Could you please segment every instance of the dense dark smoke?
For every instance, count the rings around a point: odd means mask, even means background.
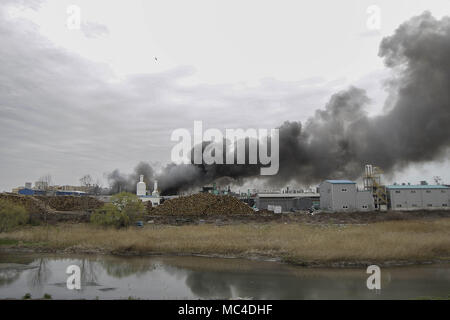
[[[139,180],[140,175],[144,175],[144,182],[148,185],[153,182],[154,177],[154,173],[153,169],[150,164],[144,162],[140,162],[135,168],[134,173],[127,175],[121,174],[119,170],[117,169],[107,175],[108,180],[110,185],[110,189],[111,193],[117,193],[125,191],[128,192],[136,192],[136,185]]]
[[[389,97],[386,104],[384,114],[374,117],[368,117],[364,108],[370,101],[364,90],[353,87],[333,95],[324,109],[319,111],[303,125],[299,122],[286,122],[280,126],[280,167],[278,175],[261,177],[277,183],[294,180],[306,184],[329,178],[345,178],[354,179],[360,176],[364,165],[370,163],[381,167],[387,172],[393,171],[396,167],[438,159],[445,156],[450,143],[450,17],[436,20],[428,11],[419,16],[414,17],[400,26],[392,36],[383,39],[380,46],[379,56],[383,58],[386,66],[392,70],[393,78],[388,82]],[[259,176],[259,165],[178,165],[170,164],[157,177],[161,182],[161,189],[167,193],[175,193],[180,190],[211,182],[220,177],[230,177],[240,181],[245,178]],[[115,186],[122,178],[115,170],[110,177]],[[138,169],[135,174],[130,176],[134,180],[129,182],[135,188]],[[151,174],[146,179],[153,179],[153,172],[149,166]]]

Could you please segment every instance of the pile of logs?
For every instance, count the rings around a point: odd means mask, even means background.
[[[33,196],[40,200],[47,205],[54,209],[58,211],[81,211],[94,210],[100,208],[105,203],[92,197],[86,196]]]
[[[246,214],[253,214],[254,210],[248,206],[248,205],[236,198],[228,195],[215,195],[207,193],[201,193],[197,194],[191,195],[168,200],[156,207],[154,207],[148,210],[150,214],[155,215],[212,215],[217,214],[221,215]]]
[[[42,214],[51,213],[55,211],[43,202],[36,198],[31,196],[27,196],[10,193],[1,193],[0,198],[8,201],[14,204],[23,206],[30,214]]]

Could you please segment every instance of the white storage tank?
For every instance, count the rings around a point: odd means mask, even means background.
[[[144,181],[143,182],[144,176],[145,175],[140,175],[140,180],[137,184],[137,196],[145,196],[146,194],[146,185]]]

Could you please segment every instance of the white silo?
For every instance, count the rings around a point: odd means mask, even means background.
[[[146,185],[144,181],[143,182],[144,176],[145,175],[140,175],[140,180],[137,184],[137,193],[136,191],[137,196],[145,196],[146,194]]]
[[[152,195],[158,197],[159,195],[158,186],[158,182],[156,179],[154,182],[154,189]]]

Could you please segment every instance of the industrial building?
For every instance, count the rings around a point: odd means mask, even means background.
[[[429,185],[423,180],[420,185],[401,184],[403,185],[384,185],[381,181],[381,177],[383,173],[381,169],[372,165],[366,165],[363,180],[364,186],[363,191],[358,190],[356,183],[349,180],[327,180],[321,183],[319,187],[320,191],[320,208],[329,211],[366,211],[379,210],[384,211],[388,209],[400,211],[413,210],[441,210],[450,208],[450,187],[443,185]]]
[[[403,211],[408,210],[415,210],[424,209],[429,210],[446,209],[450,208],[450,188],[443,185],[391,185],[386,186],[389,203],[389,208],[392,210],[399,210]]]
[[[362,191],[358,190],[355,182],[348,180],[326,180],[319,185],[320,199],[320,209],[328,211],[370,211],[374,210],[374,199],[372,193],[366,190]]]
[[[255,206],[260,210],[269,208],[269,206],[277,206],[281,207],[281,212],[286,212],[300,210],[306,210],[310,209],[314,207],[318,208],[320,200],[320,196],[318,193],[308,192],[302,193],[260,193],[256,195],[255,202]]]

